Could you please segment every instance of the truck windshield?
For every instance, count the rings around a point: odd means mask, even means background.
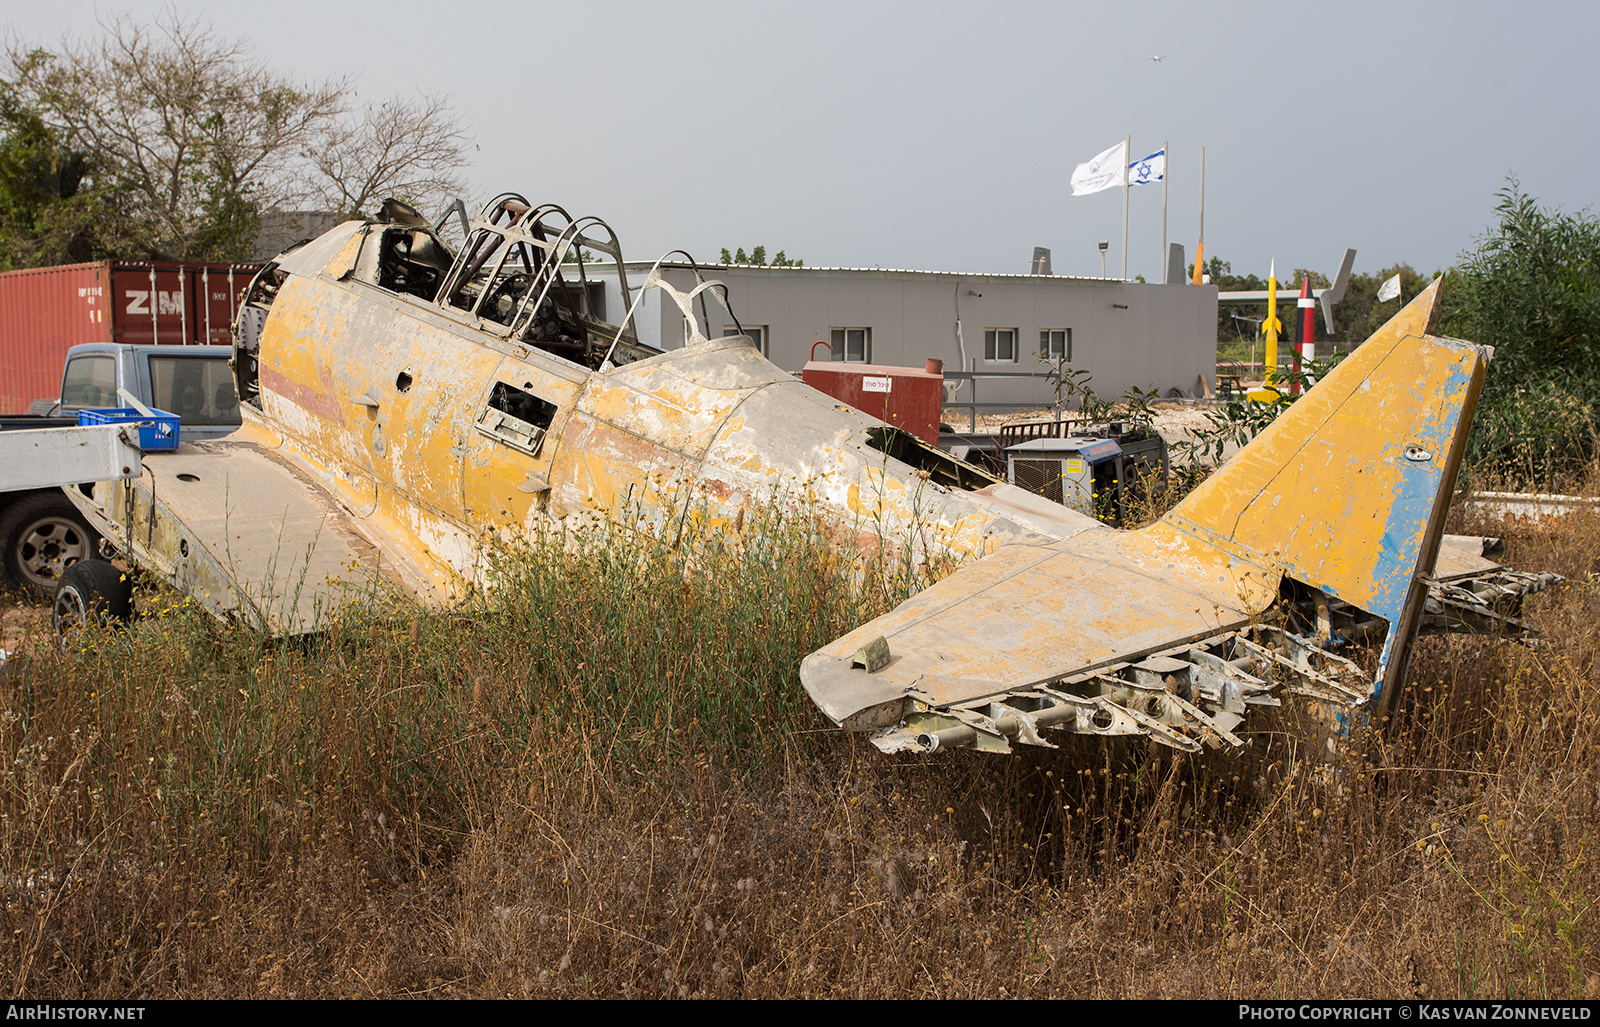
[[[71,358],[67,366],[62,391],[62,409],[66,411],[89,408],[108,408],[120,406],[121,402],[117,395],[115,358],[108,354],[93,354]]]
[[[235,388],[226,358],[193,356],[152,356],[148,357],[152,388],[152,407],[179,415],[181,423],[193,425],[239,425],[241,418]]]

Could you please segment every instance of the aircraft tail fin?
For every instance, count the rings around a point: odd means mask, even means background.
[[[1375,687],[1381,695],[1405,668],[1392,654],[1405,652],[1419,615],[1424,587],[1420,579],[1433,564],[1483,378],[1488,351],[1479,345],[1428,335],[1438,311],[1440,279],[1425,290],[1162,520],[1170,527],[1266,571],[1286,575],[1389,621],[1389,630]]]

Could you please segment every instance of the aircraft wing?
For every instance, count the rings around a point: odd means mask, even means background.
[[[390,547],[386,556],[371,539],[371,523],[364,534],[337,490],[317,480],[307,467],[282,456],[271,433],[249,424],[224,440],[185,443],[178,451],[145,461],[141,478],[124,482],[101,482],[90,496],[72,488],[65,491],[103,534],[219,617],[235,618],[273,634],[301,634],[324,628],[345,604],[369,601],[386,589],[420,596],[433,589],[433,578],[424,566],[407,560],[401,547]]]
[[[1104,734],[1154,733],[1184,749],[1199,745],[1150,714],[1177,653],[1248,628],[1253,616],[1275,596],[1275,584],[1250,568],[1219,559],[1178,564],[1196,548],[1172,533],[1129,533],[1103,528],[1050,544],[1005,546],[804,660],[800,674],[808,692],[830,718],[848,729],[878,729],[874,741],[887,750],[942,747],[963,743],[1004,750],[1009,740],[1034,741],[1039,727],[1057,725]],[[1241,676],[1232,683],[1231,713],[1243,715],[1245,698],[1267,693]],[[1242,719],[1219,708],[1208,726],[1224,732]],[[1134,668],[1159,654],[1167,660],[1144,673]],[[1008,732],[996,724],[1009,719],[1017,730]]]
[[[930,750],[961,744],[1003,750],[1016,741],[1046,744],[1037,729],[1050,726],[1097,734],[1141,733],[1184,749],[1239,740],[1230,733],[1251,704],[1272,703],[1286,690],[1347,707],[1392,697],[1402,679],[1409,645],[1424,619],[1436,563],[1468,575],[1475,567],[1464,542],[1440,556],[1443,526],[1489,354],[1477,345],[1427,334],[1439,300],[1436,282],[1158,523],[1137,531],[1094,530],[1048,545],[1008,545],[805,659],[800,676],[809,694],[837,725],[874,732],[880,748]],[[1380,644],[1377,674],[1369,678],[1342,654],[1360,639]]]

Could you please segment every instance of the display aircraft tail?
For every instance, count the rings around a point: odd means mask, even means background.
[[[1375,690],[1381,696],[1404,671],[1402,655],[1414,630],[1428,571],[1433,567],[1490,351],[1476,344],[1428,335],[1438,311],[1442,278],[1431,285],[1165,517],[1165,521],[1182,532],[1221,547],[1240,558],[1313,587],[1389,622]]]
[[[1134,532],[1098,527],[1062,539],[1019,542],[1002,547],[805,659],[800,676],[812,698],[840,726],[871,730],[880,749],[929,751],[957,744],[1004,751],[1015,740],[1047,745],[1037,730],[1047,726],[1098,734],[1141,733],[1176,747],[1242,742],[1231,731],[1250,705],[1272,705],[1282,690],[1351,708],[1375,697],[1387,703],[1403,677],[1406,651],[1422,620],[1448,507],[1490,353],[1485,347],[1427,334],[1438,310],[1439,282],[1434,283],[1160,521]],[[1378,673],[1372,678],[1336,651],[1355,639],[1383,639]]]

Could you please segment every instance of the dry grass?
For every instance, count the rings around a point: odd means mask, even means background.
[[[1529,603],[1550,641],[1538,650],[1485,640],[1439,639],[1421,643],[1396,723],[1328,753],[1295,709],[1257,722],[1246,753],[1191,757],[1150,746],[1065,738],[1059,751],[895,759],[825,729],[794,677],[799,656],[900,596],[914,582],[839,576],[837,555],[796,525],[763,526],[753,550],[697,545],[692,573],[676,553],[623,537],[572,551],[546,545],[512,557],[497,601],[455,614],[348,618],[319,638],[281,643],[217,625],[183,606],[64,656],[37,645],[0,682],[1,975],[14,995],[189,997],[344,996],[1197,996],[1597,996],[1596,929],[1597,680],[1600,524],[1586,517],[1512,539],[1511,564],[1564,572],[1571,586]]]

